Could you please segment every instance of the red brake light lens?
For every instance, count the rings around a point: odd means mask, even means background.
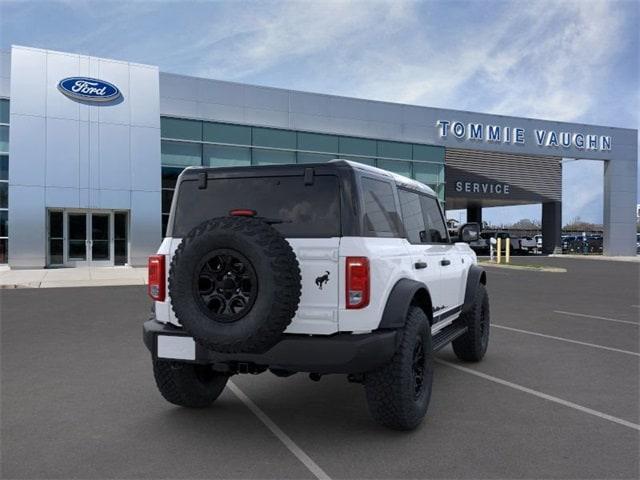
[[[148,258],[148,294],[153,300],[163,302],[165,299],[165,287],[166,283],[165,270],[165,255],[153,255]]]
[[[255,210],[247,209],[234,209],[229,212],[230,217],[231,216],[240,216],[253,217],[257,215],[257,213]]]
[[[346,257],[346,294],[345,303],[347,309],[360,309],[368,306],[370,298],[370,272],[369,261],[367,257]]]

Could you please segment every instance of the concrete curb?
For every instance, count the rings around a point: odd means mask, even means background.
[[[563,254],[550,254],[549,257],[554,258],[577,259],[585,260],[608,261],[624,262],[635,263],[640,263],[640,254],[634,257],[630,256],[613,256],[591,255],[585,255]]]
[[[493,268],[497,268],[515,270],[521,270],[542,272],[555,273],[566,273],[567,269],[559,267],[550,267],[544,266],[540,267],[534,266],[514,265],[508,264],[499,264],[488,262],[479,262],[479,265],[484,267],[485,266]]]
[[[102,280],[80,281],[75,280],[63,281],[65,280],[52,281],[34,282],[14,283],[0,284],[0,289],[8,289],[41,288],[58,288],[81,287],[121,286],[142,285],[146,285],[146,282],[138,280],[128,279],[106,279]]]

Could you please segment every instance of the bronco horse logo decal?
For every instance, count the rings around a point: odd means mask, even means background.
[[[319,287],[320,290],[322,290],[324,284],[328,283],[329,279],[330,272],[325,270],[325,274],[317,277],[315,280],[315,284]]]

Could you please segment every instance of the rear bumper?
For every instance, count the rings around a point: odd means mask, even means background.
[[[396,349],[397,343],[397,331],[393,330],[380,331],[367,334],[336,334],[328,336],[283,334],[282,340],[269,350],[261,354],[239,353],[228,354],[212,351],[194,342],[191,336],[182,329],[153,320],[148,320],[143,327],[143,338],[154,359],[183,361],[204,364],[246,364],[299,372],[330,373],[363,373],[377,369],[390,361]]]

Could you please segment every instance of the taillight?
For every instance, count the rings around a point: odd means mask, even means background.
[[[229,211],[229,215],[232,216],[237,216],[254,217],[258,214],[255,210],[247,209],[234,209]]]
[[[153,255],[148,257],[148,294],[153,300],[163,302],[165,299],[165,287],[166,283],[165,274],[165,255]]]
[[[345,301],[347,309],[360,309],[365,307],[369,304],[370,292],[370,276],[369,261],[367,257],[346,257],[346,297]]]

